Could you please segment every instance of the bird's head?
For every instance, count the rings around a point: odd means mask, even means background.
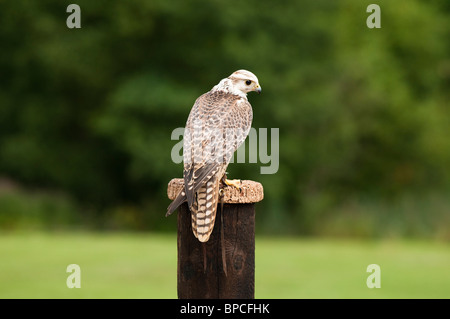
[[[259,84],[258,79],[252,72],[245,70],[238,70],[230,75],[230,76],[221,80],[217,86],[213,87],[212,91],[218,91],[235,94],[245,98],[248,92],[254,91],[261,94],[261,87]]]
[[[233,73],[227,78],[231,80],[231,84],[234,90],[240,91],[244,94],[254,91],[260,94],[261,92],[261,87],[259,84],[258,78],[251,72],[246,70],[238,70]]]

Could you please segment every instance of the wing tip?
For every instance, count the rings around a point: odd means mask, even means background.
[[[180,205],[186,201],[186,195],[183,189],[182,189],[177,196],[168,207],[165,216],[166,217],[170,216]]]

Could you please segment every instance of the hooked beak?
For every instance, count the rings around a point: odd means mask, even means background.
[[[261,87],[258,85],[255,90],[255,92],[258,92],[256,93],[261,94]]]

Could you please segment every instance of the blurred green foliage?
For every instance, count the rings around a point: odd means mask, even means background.
[[[63,194],[49,193],[31,193],[19,191],[7,191],[3,190],[0,197],[0,225],[3,230],[39,230],[43,229],[48,230],[57,230],[62,228],[66,229],[82,223],[82,216],[79,215],[79,207]]]
[[[185,0],[76,1],[81,8],[81,29],[68,29],[66,7],[74,1],[34,1],[0,1],[0,175],[32,190],[42,189],[65,194],[53,198],[67,201],[67,208],[99,227],[142,229],[174,229],[175,221],[163,218],[168,202],[166,191],[168,180],[182,175],[182,165],[171,162],[171,149],[177,142],[170,139],[173,128],[183,127],[195,99],[237,69],[246,68],[258,76],[263,89],[262,96],[249,95],[254,111],[254,128],[280,128],[280,169],[275,175],[259,175],[260,164],[231,164],[228,169],[230,178],[252,179],[264,183],[265,199],[258,206],[258,227],[267,232],[307,234],[384,235],[383,224],[400,221],[402,230],[420,228],[425,219],[426,234],[432,234],[440,224],[442,237],[450,238],[450,229],[441,225],[450,208],[448,193],[450,182],[450,108],[450,3],[445,0],[377,1],[381,8],[381,29],[368,29],[366,8],[372,1],[347,0],[331,1],[318,0],[280,2],[244,1],[240,2]],[[0,198],[0,216],[7,215],[6,200]],[[373,230],[361,231],[357,222]],[[27,202],[27,190],[19,193]],[[422,231],[412,231],[411,235],[424,235]]]

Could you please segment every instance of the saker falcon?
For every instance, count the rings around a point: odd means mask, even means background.
[[[250,131],[253,115],[251,106],[247,98],[247,93],[252,91],[261,92],[261,87],[256,76],[247,70],[238,70],[222,80],[208,92],[202,95],[196,100],[190,113],[185,128],[183,145],[184,177],[184,187],[168,207],[166,216],[170,215],[178,206],[187,201],[191,214],[192,229],[195,236],[201,242],[207,242],[213,230],[219,198],[219,188],[221,180],[227,185],[239,188],[240,180],[226,180],[226,169],[235,151],[245,140]]]

